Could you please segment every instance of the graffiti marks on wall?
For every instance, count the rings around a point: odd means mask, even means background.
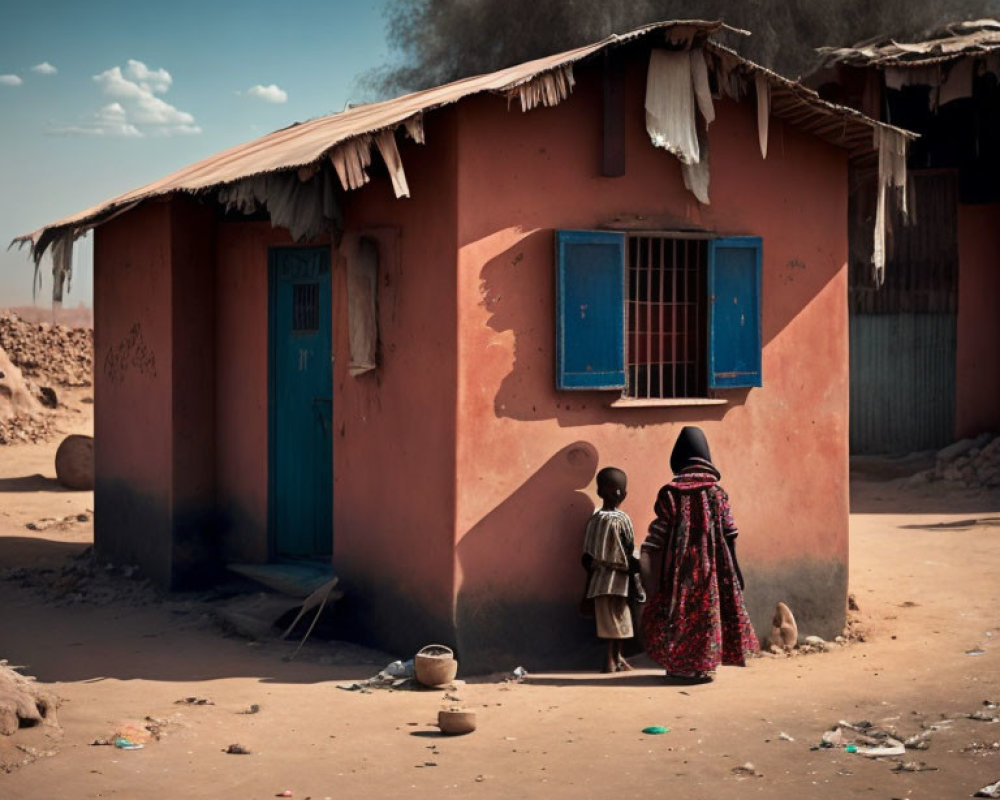
[[[135,370],[138,374],[151,378],[155,378],[157,374],[155,353],[144,342],[140,323],[136,322],[132,326],[129,332],[121,341],[108,352],[104,360],[103,370],[105,377],[113,383],[121,384],[129,372]]]

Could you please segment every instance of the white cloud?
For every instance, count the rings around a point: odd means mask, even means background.
[[[45,75],[52,75],[58,72],[57,68],[48,62],[46,61],[31,67],[34,72]]]
[[[127,74],[141,86],[157,93],[165,93],[172,84],[172,76],[164,69],[150,70],[144,63],[133,59],[128,59],[126,67]]]
[[[150,69],[142,62],[130,58],[126,63],[125,71],[117,65],[92,77],[106,95],[116,98],[116,101],[102,108],[95,116],[95,120],[82,128],[99,130],[101,135],[126,136],[140,136],[147,135],[162,136],[196,134],[201,132],[192,114],[178,109],[157,95],[166,93],[172,85],[172,77],[166,69]],[[77,126],[71,129],[67,128],[64,132],[80,132]]]
[[[22,85],[23,81],[18,75],[12,74],[0,74],[0,85],[15,86]]]
[[[266,102],[278,104],[286,102],[288,97],[287,92],[281,89],[277,85],[273,84],[265,86],[258,84],[247,90],[247,94],[258,98]]]

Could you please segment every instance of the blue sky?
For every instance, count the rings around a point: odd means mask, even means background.
[[[366,99],[357,79],[361,74],[390,60],[382,11],[386,1],[290,0],[281,4],[256,0],[173,0],[163,3],[110,0],[67,1],[17,0],[0,10],[0,307],[31,303],[32,264],[26,250],[5,250],[10,239],[167,174],[191,162],[294,122],[341,110],[348,103]],[[76,243],[73,285],[63,304],[92,303],[91,235]],[[38,304],[48,304],[52,284],[46,259]]]

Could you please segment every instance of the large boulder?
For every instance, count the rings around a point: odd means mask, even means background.
[[[94,486],[94,442],[93,437],[84,435],[74,434],[66,437],[57,450],[55,458],[55,468],[58,481],[67,488],[78,490],[92,490]]]

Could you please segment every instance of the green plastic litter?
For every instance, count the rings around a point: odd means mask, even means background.
[[[671,729],[668,727],[657,725],[649,726],[643,729],[642,728],[642,732],[648,734],[664,734],[670,732]]]
[[[858,748],[854,745],[847,745],[844,750],[848,753],[856,753]]]

